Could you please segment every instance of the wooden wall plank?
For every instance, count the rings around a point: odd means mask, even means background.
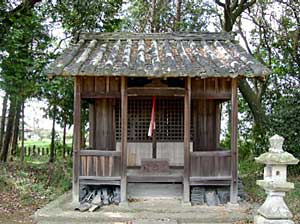
[[[230,160],[231,156],[228,156],[227,152],[223,154],[224,153],[215,153],[211,154],[207,151],[202,154],[199,152],[195,152],[191,153],[191,176],[207,177],[208,176],[231,176],[231,171]]]
[[[193,78],[192,81],[192,99],[197,99],[195,98],[202,99],[215,99],[230,100],[231,94],[231,87],[229,80],[226,79],[228,78],[207,78],[203,79],[199,78]]]
[[[113,92],[120,92],[120,78],[118,77],[110,77],[110,91]]]
[[[92,93],[95,92],[95,77],[82,77],[82,94],[88,93]]]
[[[95,93],[105,93],[106,91],[106,81],[105,77],[97,77],[99,76],[95,77]]]
[[[193,125],[194,129],[193,138],[193,150],[196,151],[205,150],[203,151],[212,150],[217,150],[217,132],[216,125],[217,121],[216,100],[212,100],[194,99],[193,102]]]
[[[82,90],[81,95],[83,99],[93,99],[112,98],[119,98],[120,96],[120,78],[116,77],[102,77],[96,76],[98,77],[83,77],[82,84]]]
[[[96,123],[96,134],[95,132],[96,139],[95,144],[95,148],[103,150],[107,149],[110,150],[115,150],[115,132],[114,134],[115,128],[114,129],[115,124],[114,111],[115,110],[114,105],[114,99],[97,99],[95,103],[95,109],[96,117],[95,115]]]

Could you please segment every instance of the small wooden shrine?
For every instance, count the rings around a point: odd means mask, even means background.
[[[75,41],[53,64],[48,71],[49,76],[74,76],[74,126],[73,171],[73,200],[79,201],[79,185],[119,185],[121,189],[121,202],[127,201],[127,183],[178,183],[183,185],[183,200],[189,203],[191,186],[201,186],[226,185],[230,186],[230,202],[237,203],[238,160],[237,137],[238,109],[237,88],[239,79],[250,77],[263,78],[269,71],[244,50],[234,39],[231,33],[163,33],[145,34],[123,33],[80,33]],[[221,104],[226,101],[231,101],[231,150],[225,150],[220,147]],[[89,102],[89,148],[81,148],[81,109],[82,101]]]

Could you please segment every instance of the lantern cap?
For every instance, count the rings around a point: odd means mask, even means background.
[[[282,147],[283,146],[284,138],[278,135],[274,135],[269,139],[270,143],[270,145],[269,152],[264,153],[258,157],[254,159],[259,163],[271,165],[281,165],[296,164],[300,161],[291,154],[289,153],[284,151]]]

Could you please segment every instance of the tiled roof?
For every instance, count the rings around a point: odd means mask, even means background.
[[[233,35],[229,33],[167,33],[141,34],[131,33],[81,33],[78,37],[78,41],[70,46],[49,68],[47,72],[49,76],[65,75],[68,76],[118,76],[141,77],[184,77],[188,76],[193,77],[235,77],[239,76],[252,77],[263,77],[271,72],[270,70],[257,61],[240,46],[234,39]]]

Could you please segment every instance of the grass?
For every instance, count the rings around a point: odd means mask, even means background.
[[[24,163],[24,165],[17,161],[9,164],[10,165],[2,165],[0,169],[0,188],[1,193],[12,191],[16,192],[20,197],[20,201],[23,206],[32,205],[40,202],[47,203],[71,188],[71,161],[64,161],[60,160],[52,164],[45,163],[41,163],[37,164],[28,161]]]
[[[0,204],[0,223],[36,223],[32,220],[31,216],[37,209],[42,207],[52,200],[53,200],[71,188],[71,160],[69,159],[66,161],[61,159],[52,164],[41,162],[37,164],[35,161],[31,161],[27,158],[23,165],[18,161],[11,162],[8,164],[0,164],[0,193],[1,197]],[[44,159],[48,161],[48,157]]]
[[[43,147],[44,152],[46,153],[47,148],[48,150],[48,154],[50,151],[50,146],[51,142],[50,138],[45,140],[38,140],[40,141],[34,140],[25,140],[24,145],[27,149],[26,151],[25,162],[33,164],[40,164],[40,165],[48,162],[49,160],[49,153],[48,155],[34,155],[33,150],[33,146],[35,149],[35,153],[39,152],[37,150],[39,149],[41,154]],[[62,143],[56,140],[55,145],[56,153],[57,153],[56,157],[62,157],[62,153],[63,149]],[[72,139],[67,139],[66,144],[66,150],[69,152],[71,149]],[[28,147],[30,147],[31,151],[30,155],[27,154],[28,152]],[[20,156],[20,142],[19,145],[19,149],[17,154]]]
[[[42,148],[44,147],[45,148],[49,147],[51,143],[51,140],[50,139],[47,139],[43,140],[28,140],[24,141],[24,146],[26,147],[30,147],[34,146]],[[66,140],[66,144],[69,146],[71,146],[72,142],[72,139],[67,138]]]
[[[31,147],[35,145],[37,147],[49,147],[51,142],[51,140],[49,139],[45,139],[47,140],[39,140],[41,141],[33,140],[28,140],[24,141],[24,145],[25,147],[29,147],[29,146]]]

